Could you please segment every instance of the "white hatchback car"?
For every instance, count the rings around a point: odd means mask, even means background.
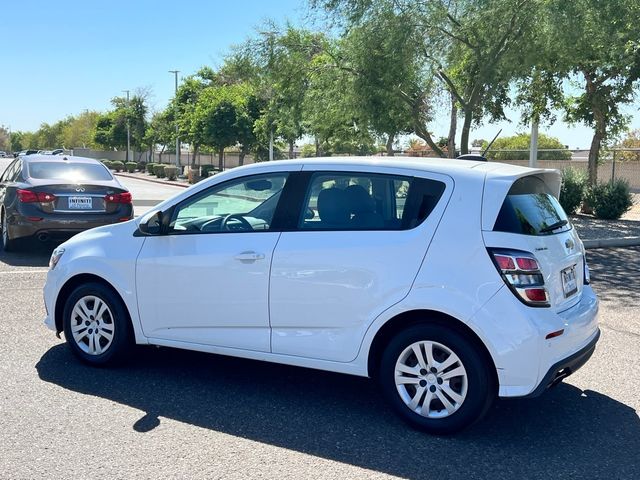
[[[392,406],[409,424],[433,433],[452,433],[479,419],[497,397],[534,397],[582,366],[592,354],[600,334],[597,322],[598,300],[590,285],[583,245],[557,200],[561,179],[557,171],[472,161],[377,157],[279,161],[236,168],[199,183],[163,203],[137,220],[82,232],[54,251],[44,292],[47,311],[46,326],[65,336],[72,352],[85,362],[100,365],[122,360],[135,344],[150,344],[230,355],[376,378]]]

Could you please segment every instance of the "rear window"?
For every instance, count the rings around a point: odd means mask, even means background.
[[[543,181],[538,176],[522,177],[513,184],[504,201],[493,229],[497,231],[528,235],[548,235],[570,230],[571,226],[565,213],[558,201],[551,193]]]
[[[111,174],[104,166],[99,164],[66,162],[62,161],[60,162],[35,162],[29,163],[28,167],[29,177],[36,179],[67,180],[71,182],[102,181],[110,180],[113,178]]]

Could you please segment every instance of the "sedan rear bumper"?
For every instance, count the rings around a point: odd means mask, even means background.
[[[29,237],[39,237],[44,240],[49,238],[56,239],[66,239],[80,232],[93,228],[125,221],[129,220],[133,218],[133,207],[130,205],[125,205],[116,212],[112,214],[106,214],[102,213],[96,214],[46,214],[42,216],[37,220],[34,218],[15,214],[9,219],[11,236],[13,239]]]

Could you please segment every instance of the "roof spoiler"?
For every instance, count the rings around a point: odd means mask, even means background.
[[[489,149],[493,144],[500,134],[502,130],[501,128],[499,131],[481,154],[466,154],[456,157],[456,159],[468,160],[477,161],[487,161],[485,155]]]

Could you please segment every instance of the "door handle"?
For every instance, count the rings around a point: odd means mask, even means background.
[[[233,258],[244,263],[248,263],[253,262],[264,259],[266,255],[253,251],[246,251],[238,254]]]

